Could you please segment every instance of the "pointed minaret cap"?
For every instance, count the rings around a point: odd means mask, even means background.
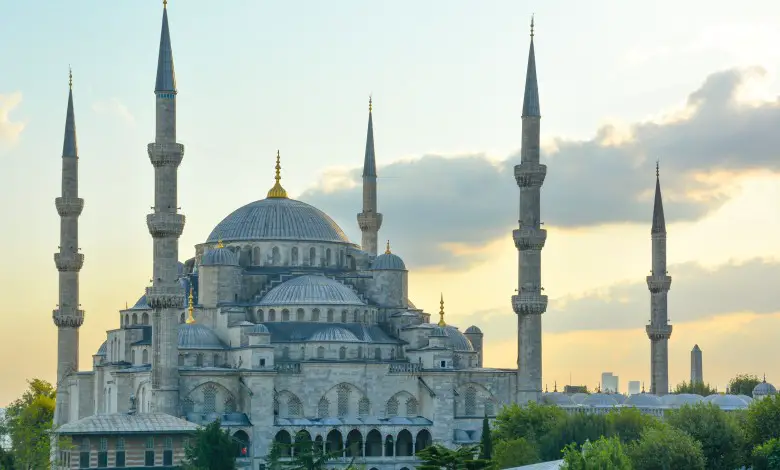
[[[73,96],[72,87],[73,89],[73,78],[72,71],[69,67],[69,93],[66,118],[62,158],[78,158],[78,153],[76,131],[75,117],[74,113]]]
[[[693,350],[695,351],[699,351],[701,350],[699,346],[697,345],[699,344],[695,344]]]
[[[443,316],[445,315],[444,308],[443,293],[441,294],[440,307],[440,313],[439,311],[440,319],[437,326],[442,327],[443,327],[447,326]]]
[[[665,219],[664,214],[661,191],[660,184],[659,162],[656,162],[656,184],[654,200],[653,216],[651,233],[666,233]]]
[[[176,83],[174,66],[167,11],[167,0],[163,1],[164,8],[160,41],[159,48],[158,63],[155,89],[155,93],[176,93]]]
[[[187,325],[188,324],[192,324],[196,322],[195,321],[193,314],[194,307],[193,306],[193,288],[191,288],[189,293],[188,302],[188,317],[186,320]]]
[[[362,176],[376,177],[376,163],[373,132],[372,109],[372,97],[370,94],[369,101],[369,112],[367,134],[364,165]]]
[[[267,195],[267,198],[286,198],[288,197],[285,189],[281,186],[280,182],[281,178],[280,172],[281,168],[280,163],[280,154],[278,150],[277,151],[275,170],[275,182],[274,186],[270,189]]]
[[[533,39],[534,35],[534,19],[532,15],[531,24],[531,37],[525,86],[522,114],[523,117],[541,117],[540,110],[539,97],[535,59],[534,43]]]

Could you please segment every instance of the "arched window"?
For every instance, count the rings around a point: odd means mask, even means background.
[[[231,413],[236,412],[236,404],[235,399],[231,396],[230,396],[225,400],[224,407],[224,412],[227,413]]]
[[[394,397],[393,397],[387,402],[386,409],[386,415],[389,419],[389,417],[394,417],[398,415],[398,410],[399,404],[398,400]]]
[[[149,317],[148,313],[144,312],[142,315],[142,324],[145,325],[149,325]]]
[[[130,323],[130,318],[129,314],[124,316],[124,322],[125,326],[128,326]]]
[[[346,355],[347,351],[346,347],[344,347],[342,346],[339,351],[339,359],[344,360],[346,359]]]
[[[261,259],[261,255],[260,248],[258,247],[254,247],[253,249],[253,253],[252,260],[255,265],[260,265],[262,264]]]
[[[363,357],[363,350],[362,346],[358,346],[357,349],[357,355],[358,359],[362,359]]]
[[[196,366],[199,367],[203,367],[203,360],[204,358],[202,353],[198,353],[196,356]]]
[[[326,249],[326,254],[325,258],[326,258],[325,262],[325,266],[331,266],[332,262],[331,249],[329,248]]]
[[[220,365],[220,358],[219,354],[214,354],[213,357],[213,366],[215,367],[219,367]]]
[[[290,313],[288,309],[283,309],[282,312],[281,316],[282,316],[281,320],[285,322],[291,321],[290,320]]]
[[[470,387],[466,390],[465,397],[465,416],[476,416],[476,397],[477,393],[475,387]]]
[[[268,321],[270,321],[271,322],[276,321],[276,313],[274,309],[270,309],[268,313]]]
[[[358,404],[358,415],[361,417],[365,417],[369,415],[369,410],[370,404],[369,400],[365,397],[362,397]]]
[[[278,247],[274,246],[272,249],[272,265],[277,266],[281,264],[281,257],[280,252]]]
[[[316,308],[312,310],[312,317],[311,321],[315,322],[319,322],[320,320],[320,310]]]
[[[287,406],[288,410],[288,417],[301,417],[303,414],[303,406],[301,400],[297,397],[293,395],[289,398]]]
[[[338,386],[337,393],[337,413],[338,417],[344,417],[348,416],[349,412],[349,396],[351,391],[349,387],[343,384]]]
[[[377,347],[376,347],[374,351],[374,357],[376,360],[380,360],[382,359],[381,348]]]
[[[335,313],[333,309],[328,309],[327,312],[327,322],[334,322],[334,315]]]
[[[329,406],[330,404],[328,400],[324,397],[319,401],[318,406],[318,417],[320,418],[324,418],[329,416]]]
[[[263,322],[265,321],[264,316],[264,312],[262,309],[258,309],[256,315],[258,323],[259,322]]]
[[[353,313],[353,319],[352,321],[356,323],[359,322],[359,311],[357,308]]]
[[[142,364],[149,364],[149,358],[148,349],[144,349],[142,353]]]
[[[185,322],[185,316],[183,312],[182,312],[180,316],[180,324],[186,323]]]
[[[185,359],[183,354],[179,354],[178,357],[178,365],[180,366],[184,366],[185,364]]]
[[[418,414],[418,404],[417,400],[413,397],[411,397],[407,400],[406,405],[406,413],[407,417],[416,417]]]
[[[296,320],[299,321],[304,321],[305,314],[304,309],[300,308],[296,310]]]
[[[342,323],[346,323],[347,321],[347,311],[345,310],[344,309],[341,313],[341,321]]]
[[[317,358],[320,359],[324,359],[325,357],[325,348],[322,346],[321,346],[317,348]]]
[[[203,387],[203,409],[204,413],[216,413],[216,398],[217,392],[216,387],[212,384],[208,384]]]
[[[137,325],[138,324],[138,320],[137,313],[133,313],[132,316],[132,323],[133,325]]]
[[[132,364],[135,364],[136,362],[136,352],[133,348],[133,350],[131,350],[131,360]]]
[[[298,258],[299,260],[298,252],[298,248],[294,246],[291,250],[291,265],[296,266],[298,265]]]
[[[309,262],[310,266],[317,266],[318,264],[316,260],[316,251],[315,247],[311,247],[309,251]]]

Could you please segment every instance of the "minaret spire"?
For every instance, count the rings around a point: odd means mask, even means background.
[[[80,309],[79,296],[79,272],[83,265],[84,257],[79,251],[78,242],[78,219],[83,209],[84,200],[78,197],[78,155],[73,97],[73,82],[72,71],[69,71],[69,90],[62,158],[62,179],[61,196],[55,199],[55,205],[61,220],[60,241],[59,251],[54,254],[54,259],[59,275],[59,305],[53,312],[53,322],[58,328],[57,394],[54,421],[56,425],[67,424],[69,416],[69,398],[68,387],[64,386],[67,377],[78,370],[79,342],[79,329],[84,320],[84,312]]]
[[[532,17],[531,26],[531,37],[522,114],[522,130],[521,163],[514,168],[515,178],[520,190],[519,203],[519,228],[513,231],[513,239],[518,252],[519,262],[517,295],[512,296],[513,311],[518,315],[518,375],[517,402],[522,405],[530,401],[540,401],[542,389],[542,347],[541,338],[542,324],[541,315],[546,311],[548,299],[546,295],[542,295],[541,276],[541,251],[545,244],[547,233],[541,226],[540,201],[540,190],[546,176],[547,166],[540,163],[540,122],[539,101],[534,46],[534,25]]]
[[[646,278],[647,284],[651,294],[651,313],[650,324],[646,326],[646,331],[651,343],[651,388],[649,392],[660,396],[668,393],[669,388],[668,375],[668,341],[672,333],[672,327],[668,320],[668,292],[670,288],[672,279],[667,272],[666,245],[667,237],[660,185],[659,166],[656,162],[656,183],[651,231],[652,249],[652,268],[651,275]]]
[[[154,310],[152,322],[152,405],[154,411],[179,416],[178,331],[180,311],[186,300],[185,294],[178,281],[178,242],[185,224],[185,217],[178,212],[178,169],[183,157],[184,147],[176,141],[176,98],[177,94],[169,27],[167,7],[164,3],[155,91],[156,99],[156,126],[155,141],[148,145],[148,153],[155,172],[155,203],[152,213],[147,215],[147,225],[153,240],[153,285],[145,290],[150,307]]]
[[[382,221],[382,214],[378,213],[377,208],[377,179],[372,116],[373,104],[371,95],[369,98],[369,109],[368,124],[364,162],[363,175],[363,211],[357,215],[358,224],[362,233],[362,249],[372,256],[376,256],[378,249],[378,232],[381,227]]]

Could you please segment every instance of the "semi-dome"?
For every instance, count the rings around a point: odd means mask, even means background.
[[[226,242],[246,241],[287,240],[321,242],[330,242],[352,244],[342,230],[328,215],[316,208],[303,202],[282,197],[268,197],[248,204],[234,211],[216,226],[207,239],[207,243],[215,243],[220,239]]]
[[[483,334],[481,330],[481,329],[474,325],[472,325],[465,330],[465,334]]]
[[[265,325],[261,324],[256,324],[246,333],[249,335],[257,335],[270,334],[269,330],[268,329]]]
[[[752,392],[753,397],[772,395],[775,395],[777,392],[775,386],[768,382],[764,379],[763,381],[755,386]]]
[[[351,288],[333,279],[318,275],[304,275],[289,280],[273,288],[260,300],[259,305],[271,306],[294,305],[331,305],[362,306],[366,305]]]
[[[98,356],[106,356],[107,354],[107,341],[104,341],[101,345],[97,351],[95,355]]]
[[[197,323],[187,324],[179,324],[178,333],[178,347],[181,349],[226,349],[225,344],[219,338],[214,331],[203,325]]]
[[[239,264],[237,255],[232,251],[219,245],[214,249],[207,250],[202,257],[201,262],[201,266],[238,266]]]
[[[355,334],[344,328],[332,326],[318,331],[309,337],[310,341],[342,342],[362,342]]]
[[[542,401],[546,404],[561,406],[574,406],[575,404],[569,396],[563,393],[559,392],[550,392],[548,393],[543,393],[542,397]]]
[[[633,394],[628,397],[622,404],[627,406],[644,407],[649,408],[652,407],[658,407],[662,405],[661,400],[656,395],[652,394],[644,393],[638,394]]]

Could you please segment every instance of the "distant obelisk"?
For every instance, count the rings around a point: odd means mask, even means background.
[[[693,383],[703,383],[703,373],[702,356],[702,352],[697,343],[693,348],[691,352],[691,377],[690,381],[693,385]]]

